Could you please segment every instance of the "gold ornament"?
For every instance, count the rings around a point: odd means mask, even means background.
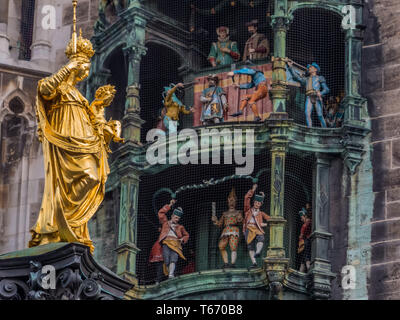
[[[37,221],[31,230],[32,236],[29,247],[55,242],[78,242],[88,246],[93,254],[94,247],[90,238],[87,224],[90,218],[94,215],[104,198],[106,181],[109,173],[109,168],[107,159],[108,145],[111,139],[117,142],[124,142],[119,136],[121,127],[119,121],[111,120],[107,122],[104,118],[104,107],[110,105],[115,94],[114,86],[107,85],[97,90],[95,101],[90,105],[86,98],[76,89],[76,84],[88,76],[90,68],[90,59],[94,53],[91,43],[80,34],[79,38],[76,37],[76,9],[77,1],[74,0],[73,34],[65,52],[71,61],[56,73],[39,81],[36,100],[36,112],[38,123],[38,133],[42,144],[45,169],[45,185],[41,207]]]
[[[68,44],[65,51],[66,56],[71,60],[75,59],[79,59],[87,61],[90,61],[91,57],[96,53],[93,49],[92,44],[89,39],[84,39],[82,36],[82,31],[80,28],[80,34],[76,41],[76,43],[74,37],[72,37],[72,38]]]

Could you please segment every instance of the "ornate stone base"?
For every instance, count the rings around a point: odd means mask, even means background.
[[[0,300],[106,300],[123,299],[126,292],[132,288],[132,284],[122,279],[108,269],[97,264],[89,251],[89,247],[76,243],[54,243],[5,254],[0,256]]]

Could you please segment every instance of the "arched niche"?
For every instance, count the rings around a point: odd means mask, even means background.
[[[140,115],[142,119],[146,121],[142,126],[142,135],[141,140],[144,141],[147,131],[156,127],[159,120],[160,113],[163,106],[162,101],[162,94],[164,86],[167,86],[171,83],[177,83],[182,81],[182,78],[179,73],[183,60],[179,54],[175,50],[156,42],[149,42],[146,44],[147,50],[147,54],[141,59],[140,74],[140,81],[141,87],[140,91],[141,111]]]
[[[342,17],[337,10],[313,6],[300,6],[291,12],[293,19],[289,27],[287,35],[287,56],[299,64],[305,67],[312,62],[316,62],[321,68],[320,75],[324,76],[330,92],[323,102],[326,104],[329,98],[341,97],[338,99],[342,100],[345,95],[345,81],[346,77],[345,70],[346,47],[345,40],[345,35],[341,25],[342,21]],[[304,88],[296,92],[292,87],[288,107],[288,114],[298,123],[305,124],[304,108],[305,92]],[[319,123],[315,112],[313,112],[313,121],[315,125]]]
[[[0,128],[1,138],[0,142],[1,146],[1,163],[2,167],[7,166],[13,166],[13,164],[24,156],[29,156],[32,139],[34,134],[34,130],[36,126],[35,118],[32,112],[32,105],[30,101],[21,90],[17,89],[5,98],[0,113]]]
[[[98,87],[106,84],[110,84],[115,86],[116,91],[117,91],[112,105],[106,108],[106,119],[112,118],[116,120],[121,120],[124,115],[126,92],[127,82],[127,78],[128,66],[124,55],[122,43],[109,53],[102,64],[102,68],[98,71],[100,79],[96,84],[98,85],[93,90],[93,94]]]

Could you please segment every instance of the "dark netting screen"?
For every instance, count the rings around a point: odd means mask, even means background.
[[[236,205],[237,210],[243,211],[245,194],[253,187],[252,179],[245,178],[230,179],[207,187],[200,187],[206,181],[220,181],[225,177],[229,177],[235,174],[235,165],[188,165],[178,167],[173,167],[155,175],[148,175],[141,178],[139,198],[138,241],[138,246],[141,250],[137,260],[137,272],[140,284],[153,284],[157,279],[157,273],[158,263],[150,263],[149,259],[151,248],[157,240],[160,233],[160,226],[157,216],[157,211],[170,201],[171,197],[163,188],[169,188],[175,191],[182,187],[198,185],[199,187],[180,192],[177,196],[177,206],[182,207],[184,214],[179,223],[183,225],[189,234],[189,241],[183,247],[183,254],[187,260],[179,259],[175,275],[177,276],[200,271],[221,269],[224,263],[219,248],[220,235],[224,228],[216,226],[212,220],[214,202],[216,216],[219,220],[223,212],[228,210],[227,198],[233,187],[237,198]],[[259,173],[259,179],[257,192],[261,191],[265,193],[265,200],[261,210],[269,214],[270,184],[270,153],[266,151],[256,157],[253,178]],[[247,268],[252,265],[242,231],[242,224],[239,222],[239,238],[236,264],[236,268]],[[265,242],[261,257],[257,258],[258,265],[262,266],[262,257],[265,257],[269,241],[269,235],[268,228],[265,228]],[[229,262],[231,262],[231,256],[230,243],[226,246]],[[170,219],[172,210],[167,215]],[[162,280],[167,277],[163,275]]]
[[[216,29],[222,26],[229,28],[229,38],[237,42],[239,54],[243,56],[246,42],[251,35],[246,25],[251,20],[258,19],[258,32],[265,34],[269,44],[270,54],[254,62],[264,75],[269,89],[272,80],[273,32],[271,26],[271,16],[274,10],[272,1],[173,1],[151,1],[148,5],[151,10],[158,11],[162,19],[148,22],[146,40],[147,54],[141,59],[140,72],[140,116],[144,121],[141,128],[141,145],[147,145],[146,135],[152,128],[166,132],[164,120],[168,111],[163,104],[163,90],[172,84],[191,82],[200,78],[198,83],[186,86],[179,96],[187,111],[198,103],[203,90],[208,89],[207,74],[218,74],[221,87],[228,92],[229,115],[212,127],[227,126],[229,121],[240,129],[253,124],[253,118],[243,118],[232,121],[231,115],[240,105],[243,97],[233,90],[234,79],[226,74],[231,70],[238,69],[245,64],[241,61],[212,68],[209,58],[212,43],[218,40]],[[227,198],[233,187],[237,198],[236,209],[243,211],[245,194],[253,185],[252,178],[258,177],[258,192],[263,191],[265,195],[262,211],[270,213],[271,155],[267,142],[263,148],[255,157],[255,167],[251,176],[230,178],[235,174],[235,165],[227,164],[213,165],[199,164],[164,166],[155,167],[152,173],[142,174],[139,188],[137,245],[140,250],[137,256],[137,274],[140,285],[150,285],[166,279],[167,275],[160,261],[150,261],[161,230],[157,212],[171,200],[171,193],[177,192],[177,205],[183,209],[184,214],[179,222],[189,232],[189,241],[183,245],[182,255],[187,259],[178,259],[174,276],[225,268],[223,248],[227,251],[228,264],[232,261],[231,243],[221,244],[221,232],[225,228],[216,226],[212,219],[218,220],[228,208]],[[315,62],[320,68],[319,75],[325,77],[330,92],[323,97],[323,116],[328,123],[331,108],[334,116],[328,127],[339,127],[337,113],[343,113],[341,103],[344,93],[345,44],[339,16],[326,10],[318,9],[302,9],[295,11],[287,36],[287,55],[299,72],[303,74],[308,64]],[[289,151],[286,158],[284,200],[284,217],[287,221],[284,233],[284,245],[290,268],[306,272],[309,263],[313,196],[314,156],[310,153]],[[306,86],[290,81],[287,111],[296,124],[305,125]],[[111,71],[111,81],[122,93],[126,85],[126,71],[128,67],[123,51],[120,47],[115,50],[107,66]],[[244,238],[241,222],[237,222],[239,234],[235,267],[250,270],[254,265]],[[194,120],[195,113],[179,114],[178,130],[208,125]],[[270,242],[269,225],[265,230],[264,246],[260,257],[255,258],[257,267],[261,267]],[[260,124],[259,138],[268,141],[268,127]],[[320,127],[319,119],[314,109],[312,116],[313,126]],[[256,89],[244,88],[243,92],[252,94]],[[273,106],[270,99],[268,105],[260,105],[260,109]],[[240,80],[240,84],[247,83],[245,74]],[[116,101],[124,104],[123,93]],[[247,106],[246,116],[255,110]],[[268,112],[264,112],[262,120],[266,120]],[[123,114],[113,114],[118,120]],[[166,216],[171,219],[172,210]]]
[[[326,78],[326,83],[330,90],[328,94],[323,97],[324,113],[325,121],[329,113],[340,112],[338,124],[333,121],[332,127],[341,126],[341,121],[343,116],[340,104],[344,96],[344,91],[345,49],[345,36],[341,28],[341,18],[336,14],[330,11],[316,8],[312,9],[299,9],[294,12],[294,18],[287,35],[287,56],[300,66],[298,66],[300,71],[305,71],[305,67],[315,61],[320,67],[320,75]],[[290,86],[290,95],[287,108],[290,117],[297,123],[305,125],[305,103],[306,98],[304,86],[299,87],[298,83]],[[321,126],[314,107],[312,115],[313,126]]]
[[[30,60],[31,56],[31,49],[33,33],[34,22],[35,4],[35,0],[23,0],[21,7],[21,28],[20,32],[21,32],[19,44],[19,60]]]
[[[306,153],[303,154],[289,153],[286,160],[284,206],[284,216],[287,221],[285,233],[285,244],[287,255],[289,259],[289,266],[296,270],[300,270],[301,265],[306,259],[306,255],[310,254],[308,246],[306,253],[304,249],[301,253],[299,249],[300,236],[302,228],[305,223],[301,217],[303,209],[306,209],[307,203],[310,204],[312,212],[313,184],[313,173],[314,157]],[[305,239],[309,234],[310,229],[306,230]],[[308,228],[304,227],[303,230]]]

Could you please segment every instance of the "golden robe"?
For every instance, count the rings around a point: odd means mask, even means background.
[[[79,242],[90,247],[91,253],[95,249],[90,238],[87,223],[97,210],[104,197],[105,191],[105,184],[109,170],[105,145],[95,131],[90,121],[88,113],[89,103],[74,86],[69,85],[66,81],[71,71],[68,67],[63,67],[60,71],[49,77],[39,81],[36,104],[39,137],[42,141],[45,171],[45,185],[41,208],[37,222],[31,230],[33,239],[29,242],[29,247],[45,244],[51,242]]]

